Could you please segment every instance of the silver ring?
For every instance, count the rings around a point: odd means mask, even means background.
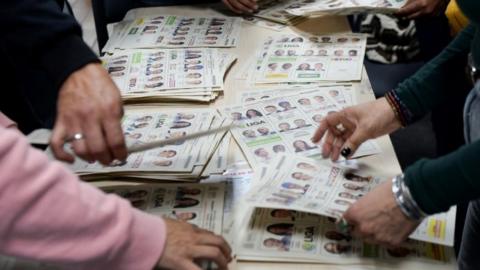
[[[66,138],[65,141],[66,143],[75,141],[84,139],[85,138],[83,134],[81,133],[75,133],[75,134]]]
[[[339,123],[341,124],[339,124],[335,127],[338,132],[343,133],[346,131],[345,126],[344,128],[343,124]]]

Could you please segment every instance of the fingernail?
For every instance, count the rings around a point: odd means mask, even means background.
[[[342,149],[341,154],[343,157],[347,158],[351,153],[351,149],[348,147],[346,147]]]

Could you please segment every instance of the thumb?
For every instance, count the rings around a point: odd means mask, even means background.
[[[408,1],[399,11],[394,14],[400,17],[406,17],[416,12],[421,8],[417,2],[418,1]]]

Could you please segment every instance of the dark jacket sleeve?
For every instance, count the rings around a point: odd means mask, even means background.
[[[453,205],[463,202],[467,202],[480,197],[480,183],[479,179],[480,175],[479,157],[480,149],[480,140],[471,144],[466,145],[447,155],[436,159],[423,159],[406,169],[405,174],[405,179],[406,183],[410,188],[412,195],[422,210],[429,214],[447,211]]]
[[[93,62],[98,61],[98,58],[92,50],[83,42],[81,35],[81,29],[79,25],[73,17],[62,12],[58,3],[54,0],[2,0],[0,3],[0,9],[1,45],[6,53],[7,52],[12,59],[19,59],[18,63],[32,63],[32,65],[37,65],[46,71],[47,75],[57,90],[58,90],[65,79],[72,73],[86,64]]]
[[[470,51],[472,42],[476,29],[474,25],[469,25],[436,57],[426,64],[412,76],[398,85],[395,90],[397,94],[402,102],[413,116],[413,121],[417,120],[437,106],[441,104],[450,96],[449,92],[457,90],[458,86],[453,78],[462,77],[464,73],[467,56]]]

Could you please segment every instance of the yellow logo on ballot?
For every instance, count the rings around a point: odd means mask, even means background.
[[[446,223],[444,220],[435,219],[431,219],[429,220],[428,221],[427,228],[427,232],[428,236],[433,237],[437,239],[445,239]]]
[[[288,78],[288,74],[282,74],[275,73],[271,74],[268,74],[266,77],[270,79],[275,78]]]

